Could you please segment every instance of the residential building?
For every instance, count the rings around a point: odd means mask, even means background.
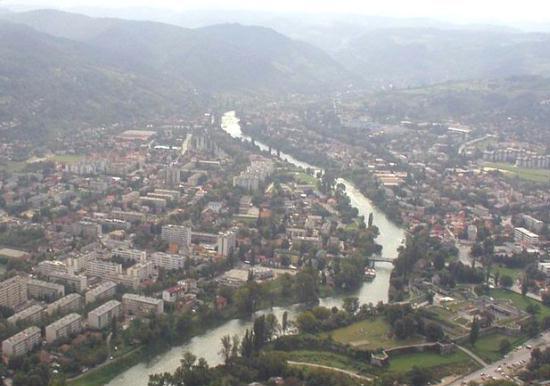
[[[46,309],[46,313],[51,316],[56,313],[64,314],[68,312],[78,311],[83,305],[83,297],[76,293],[72,293],[63,297],[48,305]]]
[[[152,298],[134,294],[124,294],[122,298],[123,308],[125,313],[134,315],[143,316],[147,316],[153,313],[157,315],[164,313],[164,303],[162,299]]]
[[[176,270],[184,268],[186,259],[185,256],[173,254],[170,254],[162,252],[156,252],[151,255],[151,261],[155,267],[162,268],[166,270]]]
[[[88,313],[88,323],[89,327],[98,329],[102,329],[110,325],[113,319],[117,319],[121,316],[122,312],[122,306],[120,302],[115,300],[112,300],[107,302],[96,308]]]
[[[37,299],[41,300],[45,299],[50,300],[56,299],[65,295],[65,289],[63,285],[58,284],[36,279],[29,279],[26,283],[28,296]]]
[[[125,260],[125,261],[144,262],[147,260],[147,252],[142,250],[133,249],[125,248],[118,248],[112,251],[112,256],[117,256]]]
[[[86,292],[85,297],[85,303],[88,304],[96,302],[96,301],[109,298],[115,295],[117,286],[114,282],[110,281],[105,281],[96,287]]]
[[[2,352],[5,357],[10,358],[17,357],[25,354],[31,351],[40,344],[41,340],[41,329],[35,326],[32,326],[14,335],[7,339],[2,342]]]
[[[539,236],[536,234],[522,227],[517,227],[515,228],[514,229],[514,239],[517,243],[527,247],[532,246],[538,244],[539,240]]]
[[[224,257],[228,257],[236,246],[236,234],[234,230],[230,230],[219,234],[218,239],[217,246],[218,250],[218,254]]]
[[[78,292],[82,292],[86,290],[88,285],[87,277],[83,275],[77,275],[66,272],[52,271],[47,275],[48,279],[54,282],[58,283],[62,283],[68,286],[74,288]]]
[[[39,323],[42,319],[44,308],[40,305],[33,305],[13,315],[7,319],[8,324],[16,325],[16,323],[20,321],[26,323],[30,323],[35,324]]]
[[[126,275],[131,277],[135,277],[142,281],[152,277],[154,270],[153,268],[154,266],[153,262],[149,261],[147,262],[140,262],[135,264],[127,269]]]
[[[181,247],[190,247],[191,243],[192,232],[191,227],[187,226],[171,225],[163,225],[161,232],[161,238],[166,241],[170,244],[175,244]]]
[[[51,344],[52,343],[59,339],[78,333],[82,330],[82,318],[79,314],[71,313],[47,326],[46,325],[45,332],[45,337],[47,342]]]
[[[122,269],[122,265],[108,261],[98,260],[94,260],[89,262],[86,272],[88,276],[103,277],[107,277],[122,274],[123,270]]]
[[[5,306],[11,308],[16,308],[24,303],[28,300],[27,286],[25,280],[19,276],[15,276],[11,278],[4,281],[0,282],[0,305]]]

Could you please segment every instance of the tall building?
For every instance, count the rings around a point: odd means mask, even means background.
[[[517,243],[527,247],[530,247],[535,245],[538,244],[539,240],[539,235],[536,234],[522,227],[518,227],[514,228],[514,238]]]
[[[78,311],[83,305],[83,297],[76,293],[72,293],[65,296],[48,305],[46,309],[46,313],[50,316],[58,312],[62,314],[73,311]]]
[[[232,230],[230,230],[219,234],[217,244],[218,252],[221,256],[226,257],[232,252],[236,245],[236,233]]]
[[[35,347],[39,345],[41,341],[41,331],[37,326],[32,326],[14,335],[7,339],[2,342],[2,352],[4,356],[8,358],[17,357],[25,354],[31,351]]]
[[[59,339],[78,333],[82,330],[82,318],[79,314],[71,313],[47,326],[46,325],[45,332],[46,341],[51,344],[52,343]]]
[[[55,282],[64,284],[74,288],[78,292],[84,292],[87,288],[87,277],[83,275],[77,275],[66,272],[53,271],[46,275],[48,279]]]
[[[151,261],[155,267],[162,268],[166,270],[174,270],[183,269],[185,265],[186,258],[181,255],[172,254],[161,252],[156,252],[151,255]]]
[[[98,260],[93,260],[88,263],[88,267],[86,271],[88,276],[103,277],[109,277],[109,276],[122,274],[122,265],[108,261]]]
[[[20,321],[27,323],[31,323],[34,324],[39,323],[42,319],[44,308],[40,305],[33,305],[13,315],[7,319],[7,322],[13,325]]]
[[[152,298],[134,294],[124,294],[122,298],[123,308],[125,313],[145,317],[154,314],[158,315],[164,313],[164,303],[162,299]]]
[[[112,300],[107,302],[96,308],[88,313],[88,323],[89,327],[98,329],[102,329],[110,325],[113,319],[119,318],[122,313],[122,306],[120,302],[115,300]]]
[[[96,287],[86,292],[85,296],[85,300],[86,304],[94,303],[96,301],[109,298],[115,295],[117,286],[114,282],[110,281],[105,281]]]
[[[27,284],[23,278],[19,276],[16,276],[11,278],[4,281],[0,282],[0,305],[5,306],[11,308],[16,308],[24,303],[28,300]]]
[[[191,227],[186,226],[170,225],[163,225],[161,232],[161,238],[171,244],[175,244],[181,247],[190,247],[191,243],[192,231]]]
[[[30,279],[26,281],[27,287],[28,296],[37,299],[41,300],[45,299],[50,300],[56,299],[65,295],[65,289],[63,285],[58,284],[36,279]]]

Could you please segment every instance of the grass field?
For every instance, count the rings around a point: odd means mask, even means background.
[[[70,164],[76,163],[81,160],[86,156],[82,155],[75,155],[67,154],[65,155],[55,155],[49,158],[52,161],[61,163]]]
[[[295,172],[293,176],[295,180],[298,184],[302,184],[313,185],[317,186],[319,180],[313,176],[303,172]]]
[[[418,337],[402,340],[397,340],[389,337],[390,327],[381,317],[374,320],[366,320],[358,322],[346,327],[334,330],[330,333],[335,341],[342,343],[351,345],[358,348],[363,348],[373,350],[380,348],[389,348],[423,342],[422,338]]]
[[[479,338],[476,342],[475,346],[467,345],[466,347],[472,351],[477,355],[487,362],[493,362],[502,359],[503,355],[499,351],[500,347],[500,343],[503,339],[507,339],[511,343],[513,347],[517,346],[523,343],[527,339],[524,337],[511,337],[498,333],[485,336]]]
[[[520,309],[525,310],[529,304],[536,304],[540,307],[540,311],[537,315],[539,321],[550,315],[550,307],[543,305],[542,303],[535,300],[514,292],[502,289],[491,289],[490,295],[496,299],[509,299],[516,307]]]
[[[27,164],[25,162],[21,162],[9,161],[5,163],[0,163],[0,171],[5,171],[9,173],[16,173],[20,172],[24,170]]]
[[[375,370],[373,367],[365,363],[348,357],[343,355],[330,352],[320,351],[313,351],[299,350],[301,351],[284,352],[288,356],[288,360],[299,362],[313,363],[315,364],[333,367],[340,369],[356,372],[362,374],[372,374]]]
[[[143,360],[143,350],[139,347],[138,349],[127,354],[101,367],[89,371],[76,380],[68,381],[67,384],[71,386],[99,386],[107,384],[110,381],[125,370],[137,364]]]
[[[520,277],[523,273],[524,272],[522,269],[516,268],[509,268],[502,266],[493,266],[492,268],[493,274],[497,272],[498,271],[501,277],[505,275],[510,276],[511,278],[515,280]]]
[[[430,368],[447,367],[461,369],[472,366],[474,369],[476,366],[475,362],[462,351],[459,350],[449,355],[440,355],[436,353],[428,352],[415,353],[393,357],[390,360],[389,371],[399,373],[407,372],[415,366],[422,368]]]
[[[485,168],[498,170],[502,172],[506,175],[515,176],[525,180],[535,182],[550,183],[550,170],[546,169],[535,169],[519,168],[507,163],[503,163],[485,162],[484,165]]]

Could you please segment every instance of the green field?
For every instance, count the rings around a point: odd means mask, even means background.
[[[485,336],[479,338],[476,342],[475,346],[467,345],[466,347],[472,351],[477,355],[487,362],[494,362],[498,360],[502,359],[503,356],[500,352],[500,344],[501,340],[506,339],[512,344],[512,347],[518,346],[524,342],[526,338],[522,337],[511,337],[498,333]]]
[[[535,169],[519,168],[507,163],[503,163],[485,162],[483,165],[485,168],[498,170],[506,175],[515,176],[525,180],[535,182],[550,183],[550,170],[546,169]]]
[[[415,366],[422,368],[438,369],[439,376],[442,376],[452,374],[460,374],[466,371],[466,369],[472,369],[477,368],[477,364],[463,352],[459,350],[449,355],[440,355],[436,353],[428,352],[413,353],[390,358],[390,363],[388,370],[392,372],[399,373],[407,372]],[[446,367],[447,371],[441,371]]]
[[[61,163],[70,164],[76,163],[83,159],[86,156],[82,155],[77,155],[67,154],[65,155],[55,155],[49,158],[52,161]]]
[[[529,304],[537,304],[540,308],[539,314],[537,314],[539,321],[550,315],[550,307],[544,305],[540,302],[522,295],[508,290],[500,289],[493,289],[489,292],[491,296],[496,299],[507,299],[511,301],[518,309],[525,310]]]
[[[9,161],[5,163],[0,163],[0,171],[5,171],[9,173],[15,173],[22,172],[25,168],[27,164],[24,162]]]
[[[523,269],[515,268],[510,268],[503,266],[494,266],[492,267],[493,275],[498,271],[501,277],[506,275],[511,277],[515,280],[520,277],[524,273]]]
[[[301,351],[284,352],[288,356],[288,360],[292,361],[310,363],[338,368],[339,369],[351,371],[362,374],[372,374],[373,371],[377,371],[373,367],[365,363],[348,357],[344,355],[323,351],[317,351],[299,350]]]
[[[349,344],[355,347],[373,350],[380,348],[389,348],[420,343],[424,341],[422,337],[416,337],[404,340],[397,340],[389,336],[390,331],[390,327],[381,317],[374,320],[366,320],[355,323],[349,326],[334,330],[327,334],[322,334],[326,336],[330,334],[335,341],[345,344]]]
[[[317,186],[319,180],[315,177],[306,173],[302,172],[297,172],[293,174],[294,179],[298,184],[302,184],[313,185]]]

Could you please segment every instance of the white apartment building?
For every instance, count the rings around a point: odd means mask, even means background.
[[[63,285],[58,284],[36,279],[28,279],[26,282],[28,296],[40,300],[47,299],[51,300],[56,299],[65,295],[65,289]]]
[[[86,271],[88,276],[102,277],[103,278],[111,276],[119,275],[123,273],[122,266],[121,264],[114,263],[109,261],[97,260],[93,260],[88,263],[88,267]]]
[[[190,247],[191,243],[192,234],[192,230],[190,226],[168,225],[163,225],[161,232],[161,238],[166,241],[170,244],[175,244],[181,247]]]
[[[28,300],[27,285],[24,279],[20,276],[16,276],[11,278],[4,281],[0,282],[0,305],[12,308],[16,308],[24,303]]]
[[[538,244],[539,240],[539,236],[536,234],[522,227],[517,227],[515,228],[514,229],[514,238],[515,242],[524,246],[532,246]]]
[[[174,270],[183,269],[185,265],[185,260],[186,260],[185,256],[173,254],[163,253],[165,252],[156,252],[151,255],[151,261],[155,267],[162,268],[166,270]]]
[[[113,319],[117,319],[121,316],[122,312],[122,304],[118,301],[112,300],[107,302],[96,308],[88,313],[88,326],[92,328],[102,329],[110,325]]]
[[[41,341],[41,331],[37,326],[32,326],[14,335],[7,339],[2,342],[2,352],[4,356],[8,358],[17,357],[25,354],[31,351],[35,347],[39,345]]]
[[[230,230],[219,234],[218,238],[217,243],[218,254],[226,258],[236,246],[236,234],[234,230]]]
[[[96,287],[86,292],[85,297],[85,303],[88,304],[96,302],[96,301],[109,298],[115,295],[117,286],[115,282],[109,281],[105,281]]]
[[[157,315],[164,313],[164,303],[162,299],[147,297],[135,294],[124,294],[122,298],[123,308],[125,313],[140,316],[147,316],[153,313]]]
[[[16,325],[17,322],[22,321],[22,322],[35,324],[41,322],[44,309],[41,305],[33,305],[15,314],[8,318],[7,317],[7,322],[12,325]]]
[[[78,333],[82,330],[82,317],[78,314],[72,313],[56,321],[49,325],[45,329],[45,333],[46,341],[51,344],[52,343],[59,339]]]
[[[78,311],[83,305],[83,297],[76,293],[72,293],[65,296],[48,305],[46,309],[46,313],[51,316],[57,312],[62,314],[73,311]]]

